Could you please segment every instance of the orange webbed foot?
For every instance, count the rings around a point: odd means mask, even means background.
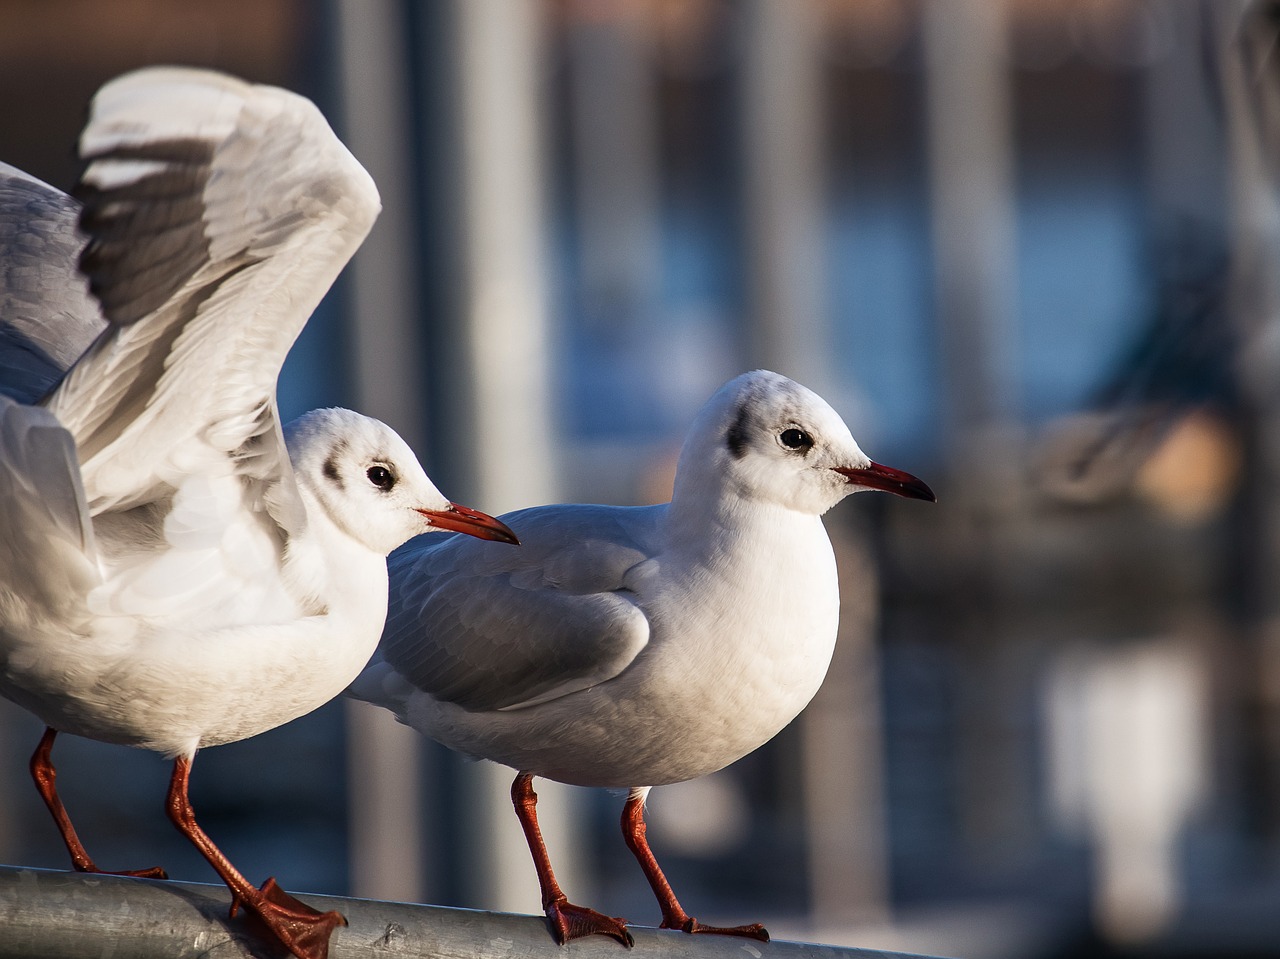
[[[280,888],[273,878],[269,878],[257,892],[261,895],[252,900],[238,896],[233,897],[230,914],[233,918],[242,905],[254,921],[261,925],[299,959],[327,959],[330,938],[336,928],[347,924],[345,918],[336,911],[320,912],[301,902]]]
[[[548,905],[545,911],[556,940],[561,946],[571,940],[598,934],[610,937],[630,948],[634,942],[624,919],[606,916],[589,908],[575,905],[564,899]]]

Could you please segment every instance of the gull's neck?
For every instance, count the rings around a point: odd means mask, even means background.
[[[678,484],[667,510],[665,535],[669,547],[689,556],[718,556],[731,549],[746,555],[770,553],[769,562],[785,561],[788,552],[813,549],[815,537],[826,543],[825,530],[818,516],[797,511],[779,504],[748,495],[733,485],[703,482]]]
[[[365,615],[380,606],[385,617],[387,571],[385,557],[357,539],[334,521],[325,507],[305,484],[298,485],[306,509],[307,524],[304,532],[290,541],[285,563],[285,572],[294,590],[307,595],[307,599],[324,608],[328,614],[344,616],[348,611],[355,616]]]

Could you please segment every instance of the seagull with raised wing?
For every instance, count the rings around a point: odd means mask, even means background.
[[[235,909],[246,908],[300,959],[323,959],[341,915],[312,910],[269,881],[257,889],[239,873],[200,828],[187,795],[191,763],[198,749],[244,739],[304,715],[343,691],[372,655],[386,615],[386,554],[417,533],[443,529],[513,544],[511,530],[488,515],[449,502],[428,479],[410,448],[387,425],[343,409],[316,410],[281,428],[276,407],[275,384],[286,353],[328,287],[362,241],[380,209],[374,184],[309,100],[207,71],[158,67],[108,82],[95,96],[79,148],[87,166],[77,189],[86,244],[80,262],[102,312],[83,321],[105,328],[59,381],[65,358],[47,348],[66,325],[62,282],[42,292],[32,273],[6,265],[0,377],[34,377],[14,392],[25,399],[56,381],[33,405],[0,395],[0,689],[49,726],[32,760],[32,772],[79,871],[96,871],[57,795],[51,750],[58,731],[153,750],[175,758],[166,811],[233,891]],[[59,244],[55,221],[26,224],[42,262],[81,243]],[[47,308],[48,336],[39,337],[40,304]]]
[[[835,559],[820,516],[851,492],[874,489],[933,502],[932,490],[912,475],[873,462],[860,450],[841,418],[815,393],[775,372],[755,371],[735,378],[715,393],[696,418],[680,453],[671,503],[654,506],[553,505],[518,511],[501,517],[522,538],[521,550],[483,550],[460,537],[416,540],[391,556],[388,618],[379,652],[348,693],[392,710],[402,722],[468,756],[493,760],[518,770],[511,794],[539,875],[543,906],[559,943],[597,932],[631,944],[625,922],[569,902],[557,883],[536,820],[535,775],[574,785],[630,789],[622,816],[622,832],[660,903],[663,928],[769,938],[761,924],[725,928],[702,925],[681,907],[646,841],[643,810],[650,787],[692,779],[720,769],[766,743],[806,706],[823,681],[835,644],[839,603]]]

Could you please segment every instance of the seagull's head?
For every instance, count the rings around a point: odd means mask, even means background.
[[[500,521],[487,514],[449,501],[431,482],[409,445],[391,428],[377,420],[344,409],[334,408],[310,411],[284,427],[286,443],[299,485],[307,489],[339,528],[371,549],[386,555],[415,535],[432,531],[453,531],[500,542],[518,543],[514,533]]]
[[[720,388],[698,414],[683,447],[677,471],[676,496],[684,495],[683,491],[722,489],[747,499],[770,502],[805,513],[821,515],[851,492],[875,489],[910,498],[936,501],[929,487],[911,474],[873,462],[859,447],[842,419],[821,397],[805,387],[777,373],[759,370],[741,375]]]

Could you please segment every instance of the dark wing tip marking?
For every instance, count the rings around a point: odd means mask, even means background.
[[[83,204],[79,227],[90,238],[78,261],[108,320],[121,326],[133,323],[162,306],[209,258],[203,223],[203,192],[211,172],[215,143],[197,139],[174,139],[116,146],[85,158],[89,165],[140,162],[161,165],[134,180],[102,188],[83,178],[72,193]]]
[[[138,160],[154,161],[189,166],[208,166],[211,162],[216,149],[216,142],[193,137],[177,137],[130,143],[117,144],[96,153],[86,154],[80,158],[86,163],[105,158],[109,158],[127,161]]]

